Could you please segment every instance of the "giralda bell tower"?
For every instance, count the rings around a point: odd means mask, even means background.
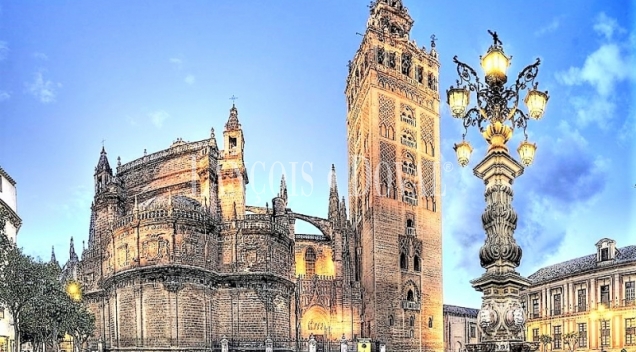
[[[346,93],[348,109],[347,114],[350,210],[355,237],[351,242],[353,247],[355,279],[360,283],[362,295],[360,318],[361,336],[385,344],[388,351],[443,351],[441,191],[438,79],[439,64],[433,35],[429,52],[408,37],[414,21],[400,0],[377,0],[371,4],[370,15],[362,42],[349,66]]]

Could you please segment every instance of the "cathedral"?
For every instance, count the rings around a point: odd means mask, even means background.
[[[246,204],[246,186],[249,182],[244,161],[246,142],[236,106],[232,105],[221,135],[211,130],[209,138],[191,143],[178,139],[168,148],[123,164],[118,157],[114,169],[103,147],[94,172],[95,187],[88,242],[79,257],[74,253],[64,269],[66,280],[78,280],[82,285],[84,301],[96,316],[96,330],[90,346],[111,351],[222,350],[222,341],[233,350],[264,350],[266,340],[274,351],[306,350],[309,337],[318,341],[318,352],[326,341],[369,341],[373,351],[443,351],[440,168],[438,58],[433,40],[428,51],[408,37],[414,21],[400,0],[376,0],[370,7],[370,15],[361,45],[350,62],[346,86],[348,155],[348,205],[337,187],[334,166],[329,195],[325,195],[326,218],[294,212],[283,176],[278,195],[265,205]],[[295,220],[304,220],[318,229],[319,235],[295,233]]]

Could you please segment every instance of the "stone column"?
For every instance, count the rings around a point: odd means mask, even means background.
[[[612,306],[620,306],[621,302],[621,298],[620,294],[621,290],[620,274],[616,273],[614,276],[612,291],[612,295],[614,296],[609,298],[614,300],[614,305]]]
[[[596,295],[596,282],[595,278],[590,278],[590,285],[588,290],[589,292],[588,307],[588,311],[593,310],[591,309],[596,309],[597,302]]]
[[[482,334],[481,344],[467,344],[466,348],[469,352],[486,351],[506,352],[511,351],[534,351],[539,348],[538,344],[525,342],[523,331],[526,320],[525,313],[521,305],[519,292],[530,287],[530,281],[514,270],[520,265],[522,250],[513,237],[517,224],[517,215],[512,206],[513,194],[512,185],[515,179],[523,173],[524,169],[522,165],[511,157],[505,144],[513,132],[509,127],[497,122],[487,127],[483,133],[490,145],[488,154],[473,170],[475,175],[484,181],[486,188],[485,192],[486,208],[482,216],[482,222],[486,235],[485,243],[479,251],[480,264],[486,271],[481,277],[471,281],[473,288],[483,293],[481,308],[478,317],[479,328]]]

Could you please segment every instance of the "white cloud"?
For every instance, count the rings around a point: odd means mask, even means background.
[[[587,57],[582,68],[572,67],[567,71],[563,73],[557,73],[557,79],[566,85],[578,85],[585,83],[592,85],[601,96],[605,97],[611,94],[617,82],[628,78],[630,74],[628,68],[628,58],[624,56],[619,45],[615,43],[603,45]]]
[[[617,21],[613,18],[608,17],[605,13],[601,12],[597,17],[596,22],[592,28],[598,33],[604,35],[607,40],[612,39],[614,32],[625,32],[625,30],[619,26]]]
[[[582,66],[578,67],[571,67],[565,71],[556,73],[555,77],[558,82],[566,86],[580,86],[584,88],[592,88],[593,91],[576,88],[576,95],[572,95],[569,99],[571,106],[574,111],[579,123],[584,127],[593,122],[597,123],[601,128],[606,129],[612,126],[608,123],[616,117],[615,113],[619,105],[620,93],[623,93],[616,88],[623,82],[636,80],[636,73],[628,67],[633,67],[635,58],[631,52],[633,46],[629,43],[634,40],[634,32],[625,42],[611,40],[616,34],[626,32],[618,24],[616,20],[601,13],[597,18],[594,29],[599,34],[604,36],[607,42],[602,44],[587,56]]]
[[[43,60],[44,61],[48,60],[48,56],[46,54],[38,52],[36,52],[32,54],[35,59]]]
[[[6,57],[8,53],[9,50],[7,42],[3,41],[0,41],[0,61],[3,61]]]
[[[148,114],[148,117],[150,117],[151,121],[155,126],[155,127],[160,128],[163,126],[163,122],[171,116],[166,112],[162,110],[159,110]]]
[[[26,83],[27,92],[31,94],[37,98],[43,103],[48,103],[55,102],[56,98],[56,90],[62,87],[61,83],[56,83],[44,78],[43,73],[40,71],[34,74],[34,79],[31,83]]]
[[[191,74],[189,74],[185,77],[184,81],[188,84],[191,85],[195,83],[195,76]]]
[[[181,69],[183,64],[183,60],[182,60],[178,58],[170,58],[169,61],[171,64],[175,65],[178,70],[180,70]]]
[[[4,91],[0,91],[0,102],[7,100],[10,98],[10,94],[8,92]]]
[[[556,31],[560,26],[560,18],[557,17],[552,20],[548,25],[542,27],[536,31],[534,32],[535,36],[540,36]]]

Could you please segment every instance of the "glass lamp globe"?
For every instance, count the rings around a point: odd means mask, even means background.
[[[518,149],[517,150],[519,154],[521,159],[521,163],[526,167],[532,164],[536,150],[536,144],[528,142],[527,140],[523,141],[522,141]]]
[[[544,113],[547,102],[549,98],[547,91],[543,92],[539,91],[535,88],[536,89],[529,90],[527,95],[524,101],[528,109],[529,115],[533,119],[537,120],[541,119]]]
[[[510,59],[505,55],[502,48],[498,46],[491,46],[488,51],[486,55],[481,59],[481,65],[487,78],[491,81],[505,83],[507,79],[506,76],[506,71],[510,63]]]
[[[460,143],[455,144],[453,148],[456,152],[457,159],[459,164],[463,167],[467,165],[469,162],[470,156],[473,150],[473,149],[467,141],[463,141]]]
[[[450,107],[452,115],[456,118],[462,118],[464,114],[469,103],[469,92],[467,88],[455,88],[451,87],[447,92],[447,101]]]

